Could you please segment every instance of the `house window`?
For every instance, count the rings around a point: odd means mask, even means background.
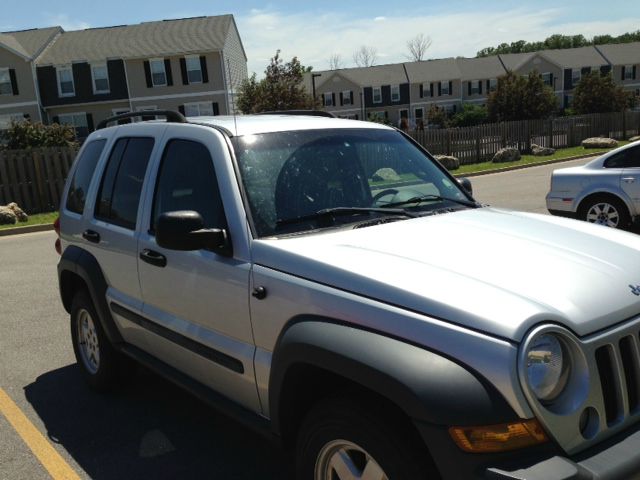
[[[206,116],[214,116],[213,104],[209,102],[201,102],[199,103],[192,103],[184,105],[185,111],[185,115],[189,117]]]
[[[581,70],[579,69],[572,69],[572,86],[574,87],[580,82],[581,76]]]
[[[131,111],[127,108],[115,108],[117,109],[112,109],[112,113],[114,116],[123,114],[128,113]],[[125,118],[127,119],[118,120],[117,123],[118,125],[127,124],[131,123],[131,118]]]
[[[187,73],[189,84],[202,83],[203,79],[202,70],[199,56],[188,56],[190,57],[185,57]]]
[[[0,69],[0,95],[13,95],[13,89],[12,87],[10,73],[8,68],[3,68],[5,69]]]
[[[548,86],[553,87],[553,74],[548,72],[549,73],[544,73],[543,72],[542,77],[544,84]]]
[[[388,117],[387,116],[385,111],[378,111],[376,112],[372,112],[371,115],[373,118],[378,120],[379,121],[386,121],[384,120]]]
[[[440,82],[440,95],[450,95],[451,93],[449,89],[449,82],[447,81],[442,81],[444,82]]]
[[[75,128],[77,137],[83,138],[89,135],[87,117],[86,113],[80,113],[62,114],[58,116],[58,121],[60,125],[71,125]]]
[[[157,110],[157,106],[146,106],[144,107],[138,107],[137,106],[136,111],[140,112],[151,111]],[[141,121],[136,119],[140,118],[142,122],[143,121],[154,120],[157,118],[155,115],[141,115],[141,117],[135,117],[136,121]]]
[[[489,82],[489,91],[492,92],[496,90],[497,88],[497,79],[490,79]]]
[[[14,113],[8,114],[0,115],[0,131],[5,130],[9,128],[12,122],[19,122],[24,120],[24,115],[21,113]]]
[[[332,92],[328,92],[323,94],[323,105],[326,107],[330,107],[334,106],[333,103],[333,94]]]
[[[424,118],[424,112],[423,108],[415,108],[414,112],[416,121]]]
[[[394,102],[399,102],[400,100],[400,90],[399,85],[392,85],[391,88],[391,101]]]
[[[471,82],[470,80],[470,85],[469,94],[472,95],[476,95],[480,93],[480,81],[476,80],[472,80]]]
[[[99,64],[95,65],[92,65],[91,68],[93,83],[93,88],[94,94],[109,93],[110,91],[108,72],[106,64]]]
[[[165,63],[163,59],[153,59],[149,61],[153,86],[167,86],[167,78],[165,68]]]
[[[429,83],[423,83],[422,86],[422,96],[425,97],[429,97],[431,93],[431,84]]]
[[[342,94],[342,105],[352,105],[351,98],[351,91],[343,91]]]
[[[73,72],[71,66],[67,66],[63,67],[57,67],[58,91],[60,97],[75,96],[75,89],[73,77]]]
[[[624,74],[623,76],[623,80],[629,80],[633,79],[633,65],[625,65],[623,68]]]
[[[373,103],[382,103],[381,87],[373,87]]]

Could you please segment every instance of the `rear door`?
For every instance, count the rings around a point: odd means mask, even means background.
[[[153,167],[155,179],[145,201],[145,218],[138,248],[138,266],[144,304],[141,322],[145,329],[147,349],[150,353],[208,386],[254,411],[260,411],[253,369],[254,343],[249,314],[248,288],[250,271],[246,217],[241,210],[241,203],[225,140],[220,133],[209,127],[173,125],[164,142],[159,160]],[[205,228],[224,228],[229,232],[233,245],[233,255],[226,256],[207,250],[184,252],[164,249],[156,243],[154,225],[161,213],[180,210],[195,210],[204,218]]]

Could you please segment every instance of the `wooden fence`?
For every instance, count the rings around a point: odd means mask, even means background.
[[[481,125],[474,127],[443,129],[432,129],[410,132],[411,136],[434,155],[452,155],[459,158],[461,164],[470,164],[490,160],[499,149],[506,147],[514,147],[525,153],[529,151],[532,143],[551,148],[562,148],[579,146],[584,139],[597,136],[624,139],[640,134],[640,111],[630,111],[623,113],[610,113],[556,118],[548,120],[535,120],[507,122]]]
[[[78,150],[71,148],[39,148],[37,149],[0,151],[0,205],[5,205],[11,202],[15,202],[29,214],[54,211],[58,209],[66,177]]]

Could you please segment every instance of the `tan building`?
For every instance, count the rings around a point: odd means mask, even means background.
[[[42,121],[42,116],[36,79],[35,62],[44,50],[63,30],[59,27],[36,29],[21,31],[0,33],[0,130],[7,128],[11,120],[22,120],[26,118],[36,121]]]
[[[640,42],[632,42],[634,43],[621,44],[601,45],[596,47],[601,54],[612,65],[612,75],[615,82],[623,86],[626,89],[633,92],[640,97]]]
[[[74,125],[81,137],[92,130],[97,123],[115,114],[160,109],[179,110],[188,116],[229,114],[234,111],[233,95],[247,76],[246,56],[232,15],[147,22],[142,24],[89,29],[62,33],[37,61],[37,75],[42,104],[49,121]]]

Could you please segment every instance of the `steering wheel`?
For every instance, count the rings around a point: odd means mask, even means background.
[[[381,191],[376,194],[373,198],[373,204],[376,205],[380,199],[388,195],[394,195],[398,194],[399,191],[397,189],[389,188]],[[387,202],[390,203],[392,202]]]

